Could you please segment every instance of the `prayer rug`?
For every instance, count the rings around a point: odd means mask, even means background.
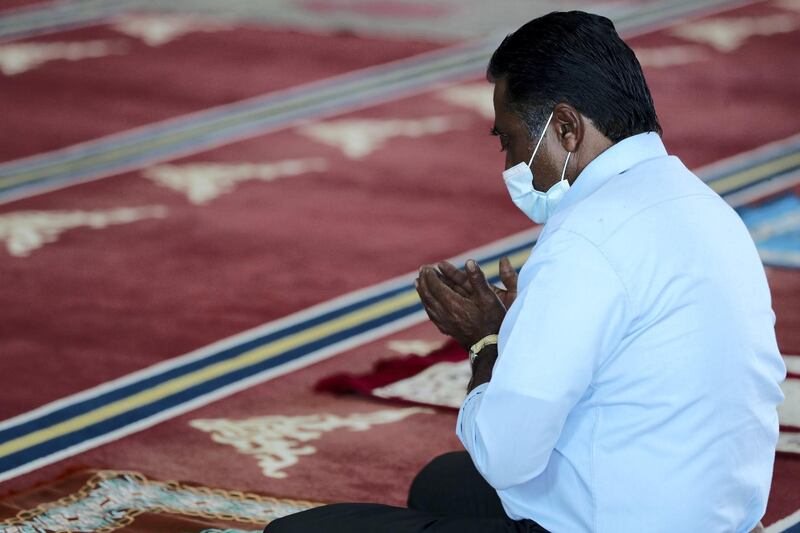
[[[30,533],[44,531],[106,532],[115,531],[146,533],[182,532],[189,533],[233,533],[260,532],[266,524],[275,519],[320,505],[316,503],[271,497],[258,494],[204,487],[195,484],[152,480],[137,472],[101,470],[74,472],[56,481],[39,486],[29,491],[4,498],[0,503],[0,533]]]

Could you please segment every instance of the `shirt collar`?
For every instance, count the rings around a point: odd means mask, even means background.
[[[588,164],[578,176],[559,204],[554,213],[561,211],[568,206],[576,203],[587,197],[602,186],[612,177],[618,175],[647,160],[668,155],[660,136],[654,132],[648,132],[631,136],[620,141],[608,148]]]

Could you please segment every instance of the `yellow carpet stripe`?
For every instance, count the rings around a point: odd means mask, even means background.
[[[739,172],[730,176],[713,181],[710,185],[718,194],[723,195],[729,191],[737,189],[744,186],[765,176],[775,174],[800,164],[800,153],[796,152],[772,161],[769,161],[751,168]]]
[[[408,290],[384,301],[378,302],[365,308],[272,342],[239,355],[234,358],[214,364],[155,386],[149,389],[54,425],[17,438],[0,445],[0,458],[24,449],[84,428],[126,412],[154,402],[191,387],[268,359],[292,349],[317,340],[418,302],[418,296],[414,290]]]

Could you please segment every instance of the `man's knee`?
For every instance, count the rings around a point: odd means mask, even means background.
[[[290,515],[274,520],[267,525],[264,530],[264,533],[296,533],[302,531],[297,519],[293,518],[296,515]]]
[[[275,520],[266,526],[263,533],[298,533],[321,532],[353,532],[372,531],[378,528],[382,531],[395,531],[385,524],[397,523],[408,523],[409,519],[414,521],[414,517],[405,516],[406,509],[371,503],[338,503],[317,507]]]
[[[288,515],[274,520],[268,524],[264,530],[264,533],[305,533],[311,531],[316,531],[319,524],[325,522],[329,519],[329,515],[335,515],[337,507],[344,507],[343,503],[318,507]]]
[[[412,482],[409,490],[408,501],[408,507],[416,509],[426,509],[431,500],[441,496],[443,487],[452,481],[454,475],[464,470],[465,466],[470,467],[471,459],[466,452],[449,452],[435,458],[426,465],[417,475]]]
[[[304,533],[316,531],[329,531],[332,523],[340,523],[358,515],[358,510],[363,507],[369,506],[369,504],[356,504],[338,503],[316,507],[274,520],[266,526],[263,533]]]

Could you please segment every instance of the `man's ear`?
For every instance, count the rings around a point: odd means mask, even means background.
[[[586,125],[582,114],[576,110],[573,106],[565,103],[560,103],[555,106],[553,120],[555,124],[558,135],[559,142],[566,151],[575,153],[583,140]]]

